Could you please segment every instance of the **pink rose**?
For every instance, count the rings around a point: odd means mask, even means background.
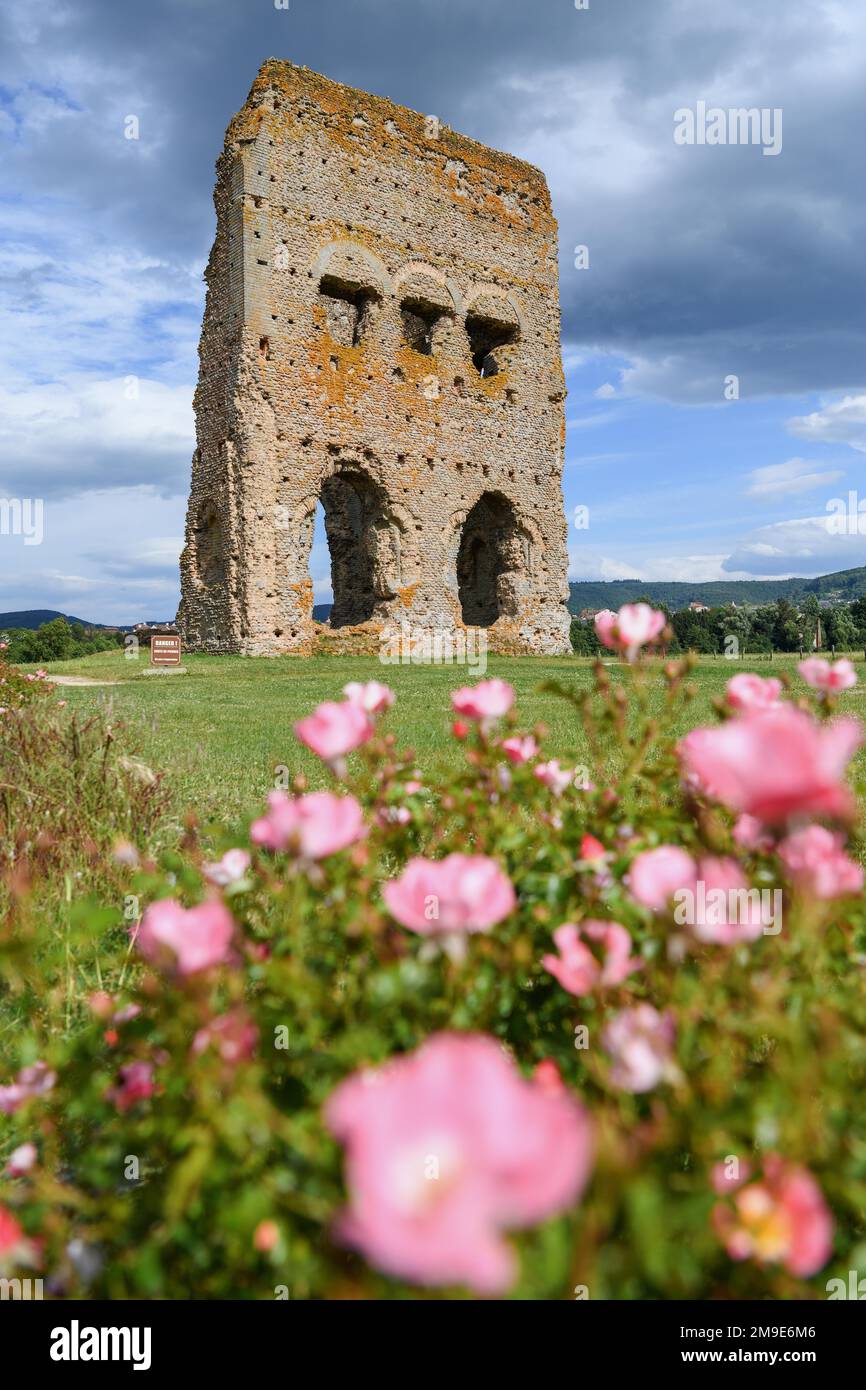
[[[680,1076],[673,1057],[675,1027],[671,1014],[661,1014],[649,1004],[643,1003],[615,1014],[605,1027],[602,1034],[602,1044],[612,1060],[610,1079],[614,1086],[633,1093],[647,1092],[664,1080],[673,1081]]]
[[[107,1092],[106,1098],[112,1100],[118,1113],[124,1113],[140,1101],[150,1099],[155,1092],[152,1064],[146,1061],[135,1061],[119,1068],[119,1083]]]
[[[516,896],[511,882],[495,861],[484,856],[470,856],[454,853],[439,862],[417,857],[410,860],[399,877],[383,885],[382,896],[391,915],[406,928],[425,935],[449,935],[487,931],[512,912],[516,905]]]
[[[739,713],[747,713],[776,708],[781,702],[782,682],[775,678],[763,678],[755,674],[741,673],[730,679],[726,686],[726,699],[731,708]]]
[[[768,1155],[763,1164],[763,1174],[746,1186],[741,1186],[730,1203],[720,1203],[713,1209],[713,1224],[733,1260],[753,1259],[760,1264],[780,1264],[795,1277],[808,1278],[824,1266],[832,1253],[833,1220],[820,1189],[812,1176],[805,1168],[787,1162],[777,1155]]]
[[[672,907],[674,920],[679,925],[688,925],[697,941],[729,946],[758,938],[770,923],[769,913],[765,913],[760,890],[751,889],[737,861],[730,858],[704,856],[696,861],[678,846],[663,846],[636,856],[627,879],[631,895],[639,902],[657,912]]]
[[[170,961],[178,976],[185,977],[225,962],[228,957],[235,923],[222,901],[207,901],[187,910],[175,900],[164,899],[154,903],[146,910],[136,934],[134,927],[132,933],[138,952],[152,965]]]
[[[780,928],[780,921],[775,920],[759,889],[751,889],[738,863],[730,858],[704,856],[697,862],[694,889],[694,915],[684,918],[696,939],[704,943],[730,945],[756,940],[771,926]],[[674,913],[674,920],[679,922],[683,911],[681,907]]]
[[[364,683],[352,682],[343,687],[343,694],[351,703],[355,704],[369,715],[376,715],[383,712],[394,704],[396,698],[394,692],[387,686],[375,681],[371,681]]]
[[[0,1113],[10,1115],[14,1113],[27,1101],[47,1094],[54,1086],[56,1079],[56,1073],[50,1069],[46,1063],[38,1061],[20,1069],[15,1082],[0,1087]]]
[[[700,728],[685,736],[677,747],[684,772],[708,795],[730,807],[772,826],[795,816],[849,817],[853,808],[852,794],[842,780],[848,762],[863,739],[861,724],[853,718],[841,718],[822,725],[798,708],[782,704],[776,709],[731,720],[717,728]]]
[[[849,689],[857,684],[857,676],[851,661],[847,659],[841,659],[832,664],[821,658],[811,657],[798,664],[798,672],[809,686],[821,692],[832,693]]]
[[[774,841],[772,837],[755,817],[743,814],[738,819],[733,828],[732,837],[735,843],[744,849],[759,852],[766,852],[772,849]]]
[[[9,1210],[0,1204],[0,1270],[8,1271],[12,1266],[21,1265],[32,1267],[38,1266],[40,1258],[39,1248],[36,1242],[27,1238],[22,1228]]]
[[[618,923],[588,920],[579,925],[567,923],[554,930],[553,936],[559,955],[546,954],[541,961],[543,965],[569,993],[579,997],[589,994],[598,987],[605,987],[622,983],[631,973],[642,968],[644,962],[638,957],[631,957],[631,938],[626,928]],[[603,964],[599,962],[581,938],[581,933],[591,941],[602,944]]]
[[[366,835],[362,807],[352,795],[339,796],[328,792],[319,792],[292,799],[280,791],[273,791],[268,798],[268,813],[251,825],[250,836],[252,842],[274,851],[290,851],[304,860],[318,860],[346,848]]]
[[[555,796],[561,796],[567,788],[573,785],[575,780],[575,771],[561,768],[559,761],[555,759],[546,763],[537,765],[533,770],[533,775],[552,791]]]
[[[608,860],[609,856],[602,843],[595,837],[590,834],[584,834],[581,840],[579,855],[580,861],[589,863]]]
[[[479,682],[475,687],[465,687],[452,692],[451,700],[454,711],[465,718],[485,722],[501,717],[511,709],[515,698],[514,688],[508,683],[499,679],[492,679]]]
[[[367,741],[374,734],[374,727],[368,714],[357,704],[347,700],[341,703],[327,702],[320,704],[312,714],[295,724],[294,731],[299,740],[326,763],[338,766],[346,755]]]
[[[846,855],[843,849],[844,840],[842,836],[821,826],[813,825],[794,832],[779,844],[778,854],[790,877],[800,890],[818,899],[825,900],[861,893],[864,881],[864,869]]]
[[[637,902],[658,912],[666,910],[678,890],[692,887],[696,876],[694,860],[684,849],[670,844],[640,853],[633,861],[626,880],[631,895]]]
[[[508,1056],[492,1038],[473,1034],[439,1033],[410,1055],[398,1057],[378,1069],[347,1078],[330,1097],[324,1113],[328,1126],[345,1147],[349,1205],[338,1224],[339,1238],[360,1250],[372,1265],[398,1278],[422,1285],[463,1284],[483,1295],[507,1291],[517,1274],[514,1253],[501,1236],[505,1229],[532,1226],[575,1204],[587,1182],[592,1160],[591,1127],[585,1111],[564,1092],[523,1080]]]
[[[501,747],[509,761],[515,765],[525,764],[537,755],[539,751],[539,747],[534,737],[530,736],[523,737],[515,736],[502,741]]]
[[[227,1013],[212,1019],[195,1033],[191,1051],[196,1056],[213,1047],[225,1063],[233,1066],[254,1056],[259,1036],[257,1026],[242,1006],[238,1006]]]
[[[204,876],[210,882],[221,887],[226,887],[242,879],[250,864],[250,854],[243,849],[235,848],[225,852],[220,860],[213,863],[206,864],[203,869]]]
[[[663,612],[652,609],[647,603],[624,604],[615,615],[608,609],[596,614],[594,624],[598,638],[605,647],[622,652],[628,661],[633,661],[642,647],[655,642],[666,627],[666,618]]]
[[[25,1142],[14,1150],[9,1157],[6,1167],[6,1171],[9,1176],[14,1178],[26,1175],[36,1164],[38,1157],[36,1146],[31,1142]]]

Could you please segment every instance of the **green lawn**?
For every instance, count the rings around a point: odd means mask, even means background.
[[[397,704],[387,717],[402,746],[415,748],[421,767],[463,756],[450,733],[449,691],[475,679],[464,667],[384,666],[374,657],[259,658],[184,656],[188,675],[146,675],[148,656],[130,662],[120,650],[73,661],[48,664],[49,672],[121,682],[117,686],[64,687],[59,695],[83,713],[106,701],[120,715],[143,725],[145,757],[154,768],[169,770],[181,804],[193,807],[203,818],[253,811],[273,785],[277,765],[308,773],[315,784],[327,780],[319,764],[295,739],[291,725],[323,699],[339,699],[342,686],[350,680],[384,679],[397,693]],[[507,679],[516,687],[522,728],[543,720],[549,727],[546,749],[567,764],[587,761],[584,740],[570,705],[538,688],[552,678],[581,689],[591,682],[591,661],[577,658],[489,658],[487,675]],[[755,670],[763,675],[789,673],[796,688],[805,689],[796,674],[797,656],[763,660],[702,659],[693,676],[699,695],[684,711],[678,732],[712,719],[712,698],[723,691],[725,681],[738,670]],[[841,708],[860,711],[864,685],[842,698]],[[860,754],[857,782],[866,784],[866,754]],[[857,664],[862,683],[866,678],[863,661]],[[618,677],[621,667],[612,661],[611,674]]]

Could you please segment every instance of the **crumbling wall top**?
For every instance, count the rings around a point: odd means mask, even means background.
[[[390,141],[396,154],[402,146],[414,147],[419,154],[430,154],[430,116],[399,105],[386,98],[360,91],[288,61],[269,58],[261,65],[246,102],[227,128],[226,149],[256,138],[265,119],[273,114],[273,94],[282,93],[288,104],[304,102],[315,104],[326,118],[344,118],[346,134],[376,136],[386,158]],[[523,194],[531,203],[534,216],[540,220],[552,219],[551,200],[545,176],[537,167],[515,156],[494,150],[442,124],[437,129],[438,150],[449,161],[460,161],[472,173],[502,185],[501,195]]]

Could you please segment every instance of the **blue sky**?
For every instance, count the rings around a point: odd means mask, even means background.
[[[204,287],[200,277],[213,234],[213,165],[227,125],[266,56],[284,57],[431,114],[480,140],[530,159],[546,171],[560,223],[563,336],[568,381],[565,508],[589,507],[589,529],[569,528],[572,578],[702,579],[822,573],[866,562],[866,537],[828,534],[827,503],[854,490],[866,500],[866,153],[866,6],[855,0],[594,0],[585,12],[562,0],[295,0],[279,11],[271,0],[150,0],[150,4],[5,0],[0,19],[0,497],[44,497],[46,539],[38,546],[0,534],[0,610],[49,606],[107,623],[173,615],[193,434],[191,406]],[[766,158],[759,146],[677,146],[673,113],[702,100],[720,107],[767,107],[783,111],[782,153]],[[311,561],[318,598],[328,597],[328,551],[319,532]],[[575,246],[589,247],[589,270],[575,269]],[[738,375],[740,399],[724,399],[725,379]],[[139,140],[123,138],[128,115],[139,118]]]

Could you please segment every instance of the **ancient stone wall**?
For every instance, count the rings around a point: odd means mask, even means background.
[[[493,650],[568,651],[566,529],[561,490],[565,394],[560,352],[556,226],[544,177],[532,166],[460,136],[430,118],[284,62],[270,60],[262,66],[245,106],[231,123],[217,168],[217,232],[206,273],[208,289],[195,402],[197,438],[181,574],[180,631],[189,649],[256,654],[309,651],[314,638],[309,557],[317,500],[324,506],[334,585],[333,628],[360,625],[370,634],[408,622],[418,628],[486,627]]]

